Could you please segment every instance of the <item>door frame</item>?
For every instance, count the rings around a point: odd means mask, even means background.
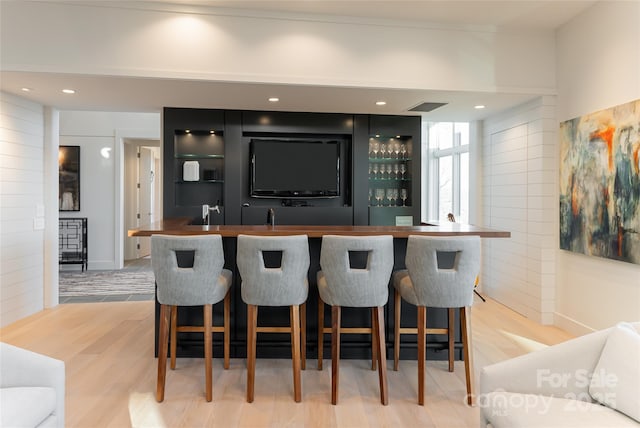
[[[124,149],[125,139],[138,139],[159,140],[162,146],[160,128],[156,131],[133,129],[115,129],[115,140],[114,161],[115,165],[114,202],[114,269],[122,269],[124,266]],[[159,185],[163,189],[163,174],[159,174]],[[162,163],[163,150],[160,150],[161,161]],[[162,219],[162,213],[158,214]]]

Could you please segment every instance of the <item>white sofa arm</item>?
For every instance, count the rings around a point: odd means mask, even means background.
[[[65,366],[64,362],[56,359],[20,348],[4,343],[0,343],[0,388],[17,387],[50,387],[56,390],[56,417],[59,426],[64,426],[65,386]]]
[[[500,390],[519,393],[540,394],[544,395],[576,399],[584,401],[592,401],[588,392],[591,375],[598,362],[605,343],[611,329],[607,329],[576,338],[538,351],[485,367],[480,372],[480,389],[482,394]]]

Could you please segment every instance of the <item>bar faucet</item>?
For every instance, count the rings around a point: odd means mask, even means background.
[[[275,226],[275,213],[273,208],[269,208],[267,212],[267,224],[270,224],[271,226]]]
[[[206,219],[207,223],[206,223],[208,227],[210,224],[210,214],[213,210],[214,211],[219,214],[221,212],[218,204],[214,205],[215,206],[210,206],[207,204],[203,204],[202,207],[202,214],[203,224],[205,219]]]

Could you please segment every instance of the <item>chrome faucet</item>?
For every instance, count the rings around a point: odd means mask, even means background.
[[[211,225],[210,224],[210,214],[213,210],[214,211],[219,214],[221,212],[218,204],[217,204],[213,206],[212,207],[207,204],[203,204],[202,207],[202,214],[203,224],[206,218],[207,226]]]
[[[273,208],[269,208],[267,214],[267,224],[270,224],[271,226],[275,226],[275,213]]]

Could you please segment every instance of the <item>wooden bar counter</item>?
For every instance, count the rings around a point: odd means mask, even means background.
[[[449,222],[447,223],[418,226],[337,226],[315,225],[278,225],[274,226],[266,225],[193,225],[189,223],[190,219],[186,218],[161,220],[144,228],[129,230],[128,237],[139,237],[150,236],[154,234],[185,235],[219,234],[223,237],[236,237],[240,234],[267,236],[275,236],[305,234],[310,238],[320,238],[325,235],[345,235],[356,236],[391,235],[395,238],[406,238],[410,235],[441,236],[452,236],[477,235],[483,238],[510,238],[510,232],[496,230],[469,225]]]
[[[192,225],[187,217],[163,220],[142,228],[128,231],[129,237],[148,237],[155,234],[190,235],[218,234],[222,236],[225,255],[225,267],[233,272],[231,328],[231,356],[244,358],[246,354],[246,306],[241,300],[240,279],[236,265],[236,239],[239,234],[274,236],[306,234],[309,238],[310,255],[309,284],[309,295],[307,303],[307,358],[315,358],[317,354],[317,301],[316,274],[319,269],[321,238],[325,235],[347,235],[351,236],[390,235],[394,236],[394,270],[403,269],[407,238],[411,235],[445,236],[477,235],[483,238],[510,238],[510,232],[502,231],[455,223],[448,223],[418,226],[335,226],[313,225]],[[290,343],[288,334],[259,335],[257,347],[258,357],[290,358]],[[342,337],[342,358],[370,358],[370,335],[349,334]],[[177,343],[179,357],[203,357],[203,334],[180,333]],[[258,325],[289,325],[289,308],[260,307]],[[351,308],[343,310],[342,327],[367,326],[371,320],[369,310],[362,308]],[[446,335],[429,335],[427,339],[427,359],[447,359]],[[390,283],[389,301],[385,309],[385,331],[388,352],[392,353],[393,333],[393,291]],[[179,308],[179,323],[197,325],[202,323],[202,312],[200,308]],[[435,328],[447,326],[446,309],[430,308],[427,312],[427,326]],[[415,359],[417,355],[417,344],[415,335],[407,335],[402,337],[401,358]],[[416,326],[416,308],[405,302],[402,306],[402,327]],[[460,360],[462,347],[460,340],[459,323],[456,316],[456,358]],[[216,357],[222,355],[222,337],[214,334],[214,353]],[[214,305],[214,325],[222,325],[222,305]],[[330,356],[330,338],[325,335],[325,356]],[[156,344],[158,330],[159,306],[156,301]],[[330,307],[325,305],[325,320],[330,320]]]

